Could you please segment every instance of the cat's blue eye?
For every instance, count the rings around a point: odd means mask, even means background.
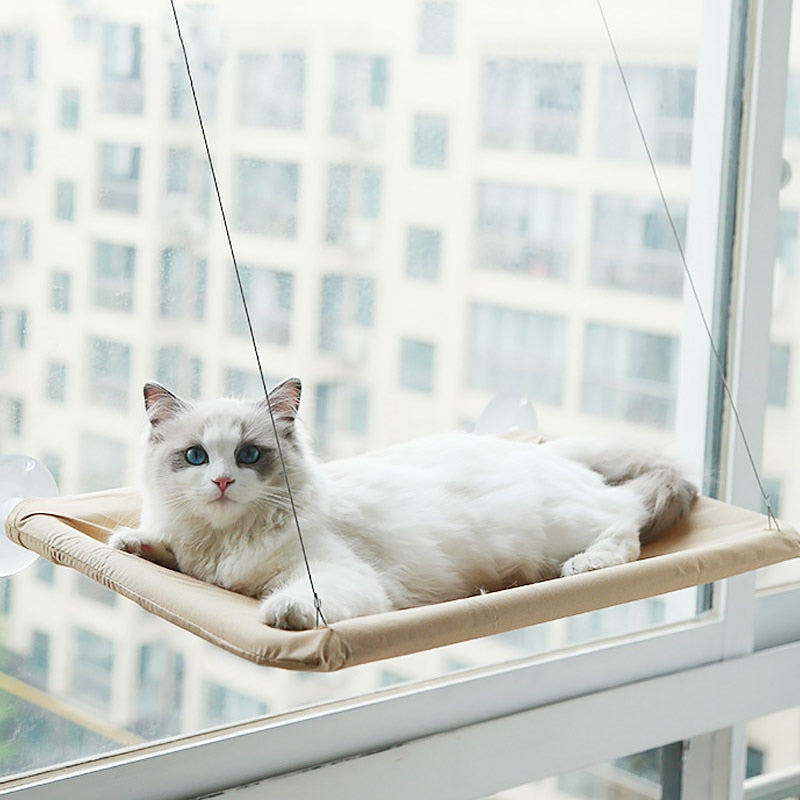
[[[240,464],[251,465],[256,463],[259,459],[261,455],[259,448],[254,445],[245,445],[239,452],[237,458]]]
[[[185,458],[188,463],[195,466],[204,464],[209,460],[206,452],[202,447],[194,446],[188,449],[185,453]]]

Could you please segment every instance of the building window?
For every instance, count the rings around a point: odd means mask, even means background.
[[[23,400],[17,397],[7,397],[4,402],[5,408],[5,418],[0,429],[0,433],[4,433],[11,437],[17,438],[21,437],[23,433],[24,415],[24,405]]]
[[[52,310],[62,312],[70,312],[71,281],[71,277],[70,273],[64,272],[55,272],[51,274],[50,295],[50,304]]]
[[[315,438],[321,451],[326,452],[337,451],[341,449],[338,445],[341,435],[363,437],[368,432],[369,389],[360,383],[321,383],[316,387],[315,400]]]
[[[319,350],[327,352],[335,352],[350,360],[359,361],[365,354],[367,342],[365,331],[373,326],[375,284],[373,278],[357,276],[325,275],[322,280],[320,314]]]
[[[224,391],[227,396],[242,398],[263,398],[264,392],[261,380],[261,376],[257,373],[250,370],[246,370],[231,368],[227,368],[224,372]],[[267,388],[277,385],[278,381],[274,381],[267,379]]]
[[[49,671],[50,653],[50,636],[44,632],[33,630],[31,634],[31,648],[28,663],[29,677],[36,686],[41,687],[45,687],[47,683]]]
[[[136,250],[130,246],[104,242],[95,242],[94,303],[99,307],[120,311],[131,312],[133,308]]]
[[[183,688],[185,668],[183,654],[174,651],[162,642],[143,644],[139,651],[136,690],[136,709],[137,719],[133,729],[150,739],[175,734],[180,730],[180,721],[183,704]]]
[[[105,339],[94,338],[89,340],[89,369],[88,398],[90,402],[117,410],[127,409],[131,358],[129,345]]]
[[[778,264],[786,274],[793,275],[797,272],[798,242],[798,211],[791,209],[781,209],[779,219],[778,244]]]
[[[468,338],[467,382],[469,387],[494,394],[509,393],[532,401],[558,405],[562,403],[565,366],[567,359],[567,320],[551,315],[478,303],[474,303],[470,308]]]
[[[425,0],[420,7],[420,20],[418,49],[420,54],[435,56],[448,56],[452,54],[454,46],[455,6],[454,2],[445,2],[440,0],[432,1]]]
[[[365,249],[371,245],[374,239],[374,221],[380,216],[382,176],[380,167],[368,166],[333,165],[329,168],[328,183],[325,238],[328,243],[348,245],[358,250]]]
[[[167,158],[165,182],[165,192],[168,196],[168,214],[172,215],[171,223],[181,231],[197,233],[209,215],[211,192],[211,174],[206,159],[197,159],[190,148],[170,148],[167,152]]]
[[[695,74],[693,68],[636,66],[627,66],[626,78],[643,127],[648,133],[648,144],[655,161],[674,164],[688,164],[690,160]],[[602,71],[599,103],[606,112],[598,116],[597,151],[602,158],[630,160],[645,158],[637,127],[630,124],[629,114],[621,113],[629,110],[627,97],[616,65],[606,64]]]
[[[665,216],[662,203],[657,199],[610,195],[601,195],[595,198],[590,271],[590,279],[592,284],[680,298],[683,284],[683,269],[671,226]],[[686,207],[684,203],[670,203],[671,211],[680,240],[685,241],[686,219]]]
[[[160,272],[159,299],[159,316],[168,319],[184,319],[203,320],[205,313],[207,274],[207,261],[203,258],[195,258],[185,248],[172,247],[162,250]]]
[[[772,513],[778,518],[781,513],[782,482],[778,479],[766,477],[762,479],[763,488],[769,500]],[[763,499],[761,501],[761,509],[762,513],[767,513],[766,505]]]
[[[206,689],[205,725],[212,726],[233,722],[239,722],[244,719],[262,716],[269,710],[266,703],[214,682],[207,681]]]
[[[298,164],[285,162],[238,159],[238,194],[237,217],[238,226],[242,230],[268,236],[293,239],[296,235],[300,168]]]
[[[600,324],[589,323],[586,327],[582,392],[582,410],[587,413],[662,428],[669,428],[673,425],[677,385],[678,341],[674,337]]]
[[[293,275],[289,272],[273,270],[240,264],[240,273],[243,290],[247,299],[252,324],[255,335],[259,340],[279,345],[288,345],[290,340],[293,287]],[[230,302],[229,307],[230,332],[239,336],[249,336],[243,310],[238,282],[232,276],[230,286]]]
[[[127,452],[125,442],[97,434],[86,432],[80,435],[79,446],[79,461],[78,465],[79,475],[78,492],[93,492],[118,487],[124,485]]]
[[[62,467],[62,461],[61,456],[52,452],[44,452],[42,455],[41,460],[54,479],[57,485],[61,485]],[[42,559],[38,559],[37,564],[48,563]]]
[[[142,79],[142,42],[141,27],[122,24],[106,23],[103,28],[102,43],[102,79],[100,99],[100,107],[102,111],[124,114],[142,114],[144,101],[144,85]]]
[[[352,54],[338,54],[334,58],[331,132],[336,135],[342,135],[370,141],[374,138],[375,132],[371,129],[378,123],[374,114],[387,106],[389,72],[387,58]]]
[[[55,581],[55,564],[47,559],[40,558],[35,561],[35,573],[37,580],[49,585],[54,585]]]
[[[66,383],[67,365],[63,362],[52,362],[48,363],[46,390],[46,395],[49,400],[61,403],[65,402],[66,396]]]
[[[76,593],[82,597],[86,598],[105,606],[112,607],[116,605],[117,599],[117,594],[112,590],[81,573],[75,574],[75,585]]]
[[[173,391],[185,397],[196,398],[201,396],[203,371],[203,364],[201,359],[187,354],[178,346],[160,348],[157,353],[156,380]]]
[[[787,405],[791,356],[791,346],[787,344],[780,344],[770,343],[767,394],[767,401],[770,405],[783,407]]]
[[[303,124],[303,107],[305,80],[305,59],[303,54],[289,52],[277,54],[244,54],[240,56],[239,121],[245,125],[292,129],[301,129]]]
[[[110,705],[114,660],[114,645],[111,640],[83,628],[77,627],[73,631],[73,648],[71,693],[78,699],[102,711],[107,711]]]
[[[34,172],[36,164],[36,153],[37,141],[36,134],[32,132],[28,132],[23,135],[23,168],[28,172]]]
[[[412,162],[418,166],[441,168],[445,167],[447,158],[448,134],[448,121],[446,117],[430,115],[415,115],[414,120]]]
[[[433,281],[439,278],[441,250],[441,232],[434,229],[411,227],[407,230],[406,253],[406,274],[410,277]]]
[[[75,185],[74,181],[58,180],[55,185],[56,190],[55,203],[55,217],[60,220],[67,221],[73,221],[75,213]]]
[[[404,338],[401,343],[399,385],[403,388],[430,394],[433,390],[433,382],[435,347],[432,343]]]
[[[476,255],[478,268],[513,272],[542,278],[567,279],[570,273],[573,245],[576,237],[575,226],[575,194],[567,189],[534,187],[495,183],[480,183],[478,187],[478,213]]]
[[[482,143],[488,147],[572,155],[578,153],[583,85],[583,66],[576,63],[492,59],[485,63],[483,73],[482,116]]]
[[[67,130],[78,130],[80,121],[80,94],[78,90],[72,89],[62,89],[60,97],[60,120],[61,128]]]
[[[787,138],[800,139],[800,72],[796,71],[790,71],[787,78],[787,88],[785,112],[785,135]]]
[[[100,180],[98,190],[98,208],[135,214],[138,210],[138,205],[141,147],[131,145],[114,143],[102,143],[100,147]]]

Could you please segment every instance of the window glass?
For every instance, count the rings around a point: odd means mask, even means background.
[[[800,301],[800,274],[798,270],[798,217],[800,213],[800,130],[797,103],[800,86],[800,22],[796,13],[792,19],[786,104],[786,119],[782,152],[784,161],[783,183],[779,196],[780,213],[775,261],[767,387],[767,408],[765,412],[763,470],[766,480],[765,488],[772,501],[778,503],[780,517],[795,526],[800,516],[800,458],[794,443],[800,432],[800,374],[796,357],[800,349],[800,332],[796,323]],[[800,581],[800,567],[794,561],[759,571],[759,585],[764,588]]]
[[[315,4],[177,3],[254,330],[269,387],[291,374],[303,379],[301,416],[322,459],[347,456],[436,431],[472,428],[496,396],[530,399],[548,435],[611,430],[673,448],[677,397],[700,389],[679,384],[683,303],[680,261],[666,229],[600,21],[565,26],[559,4],[427,1],[351,5],[334,1]],[[134,485],[143,424],[142,383],[155,379],[185,397],[260,396],[262,389],[169,6],[157,1],[0,5],[0,452],[26,452],[48,464],[65,495]],[[13,753],[0,762],[9,775],[149,740],[291,709],[693,618],[697,605],[693,590],[332,675],[287,674],[251,666],[81,580],[63,567],[38,566],[0,582],[0,670],[43,689],[54,703],[34,707],[20,694],[0,692],[0,744],[13,731]],[[615,23],[626,27],[622,56],[658,164],[669,170],[669,200],[682,237],[693,183],[689,168],[700,4],[619,2]],[[775,330],[769,415],[787,415],[796,397],[791,292],[775,292],[787,310]],[[794,180],[785,187],[780,257],[788,287],[796,271],[798,215]],[[788,514],[795,491],[788,432],[768,472]],[[790,120],[787,124],[787,159],[798,141]]]

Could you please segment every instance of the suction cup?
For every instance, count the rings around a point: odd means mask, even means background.
[[[484,409],[475,424],[475,433],[495,435],[517,430],[534,432],[538,432],[538,418],[535,410],[529,399],[509,394],[500,393],[494,396]]]
[[[0,455],[0,577],[10,576],[24,569],[36,560],[37,554],[22,547],[9,540],[4,534],[6,519],[17,504],[27,496],[50,497],[58,495],[58,488],[51,474],[41,463],[30,457],[22,455]]]

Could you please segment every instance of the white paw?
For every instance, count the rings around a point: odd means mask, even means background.
[[[304,630],[313,629],[316,625],[316,610],[312,602],[283,594],[279,594],[265,598],[261,604],[258,615],[259,621],[269,626],[286,630]]]
[[[106,543],[112,548],[136,555],[145,559],[173,569],[177,567],[177,563],[174,553],[167,545],[159,541],[149,540],[143,537],[135,530],[128,528],[121,528],[111,534]]]
[[[614,567],[620,564],[624,564],[634,559],[624,557],[623,553],[615,552],[606,552],[598,551],[592,552],[586,551],[566,560],[561,567],[561,574],[563,578],[569,575],[579,575],[583,572],[590,572],[607,567]]]
[[[608,556],[596,554],[590,555],[586,553],[580,553],[566,561],[562,566],[561,571],[561,576],[567,576],[579,574],[592,571],[616,564],[623,563],[618,559],[611,560]]]

